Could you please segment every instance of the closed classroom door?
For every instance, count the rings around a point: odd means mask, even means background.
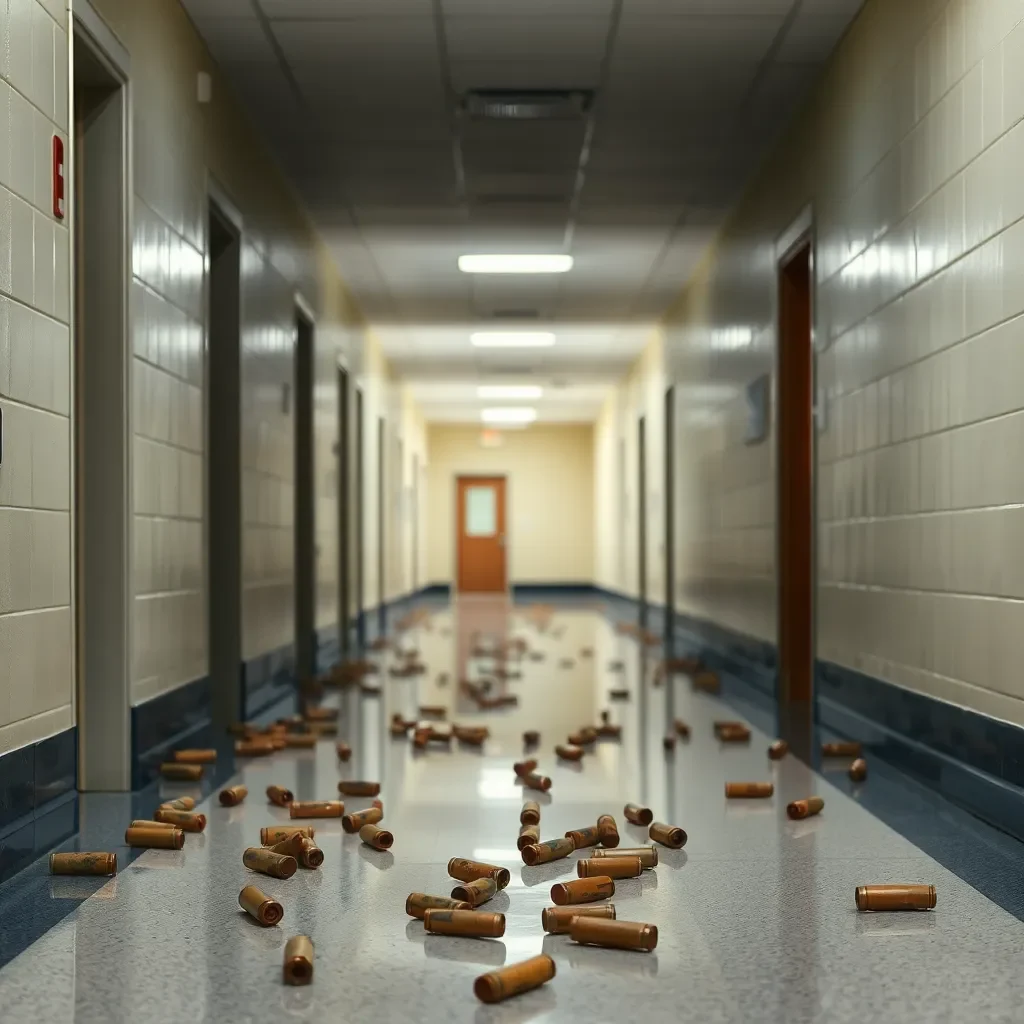
[[[507,586],[505,525],[506,521],[505,479],[500,477],[459,477],[457,484],[458,588],[460,592],[479,593],[503,592]]]

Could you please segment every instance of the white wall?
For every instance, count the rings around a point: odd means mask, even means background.
[[[430,424],[427,431],[428,483],[429,503],[427,513],[427,583],[451,583],[455,574],[455,491],[457,475],[507,475],[506,520],[509,554],[509,578],[511,582],[590,583],[594,578],[594,430],[592,425],[535,425],[525,430],[506,431],[500,448],[482,448],[479,426]]]

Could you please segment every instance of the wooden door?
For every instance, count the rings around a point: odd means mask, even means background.
[[[503,477],[459,477],[457,483],[457,523],[458,591],[469,593],[492,593],[505,591],[507,587],[506,550],[506,483]]]

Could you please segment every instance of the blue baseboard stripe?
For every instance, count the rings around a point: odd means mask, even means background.
[[[176,747],[213,746],[211,711],[211,681],[203,677],[131,708],[132,789],[140,789],[159,777],[159,766]]]

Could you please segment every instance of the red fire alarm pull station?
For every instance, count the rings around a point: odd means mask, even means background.
[[[64,143],[61,137],[54,135],[53,140],[53,214],[58,219],[63,220],[65,216],[65,186]]]

